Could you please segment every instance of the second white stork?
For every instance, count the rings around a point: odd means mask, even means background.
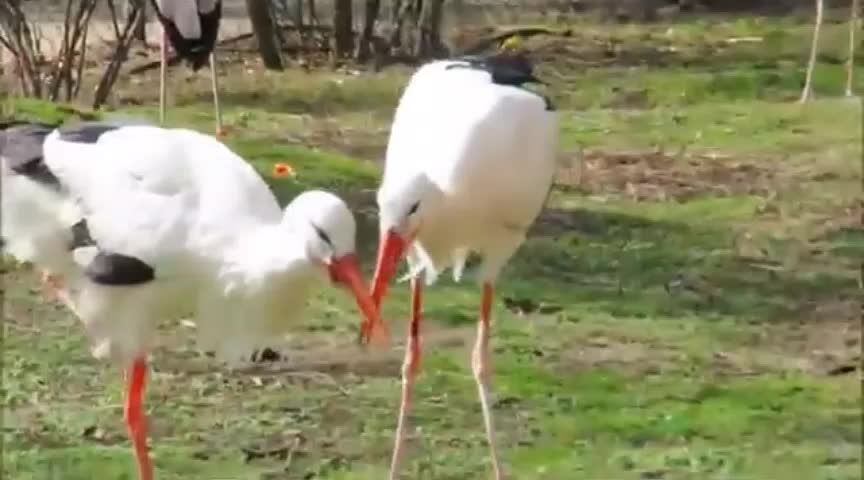
[[[317,284],[326,279],[350,289],[370,329],[380,325],[380,319],[362,279],[355,251],[355,222],[351,212],[338,196],[317,190],[300,194],[283,211],[265,182],[248,163],[212,137],[189,130],[85,123],[55,130],[5,130],[3,143],[36,146],[40,150],[6,149],[0,152],[3,163],[3,236],[11,254],[62,275],[67,303],[84,325],[94,355],[129,369],[125,417],[136,455],[140,480],[153,480],[153,471],[146,440],[146,424],[142,407],[148,353],[158,321],[194,315],[202,343],[231,365],[237,365],[261,348],[278,347],[279,339],[300,320],[306,301]],[[22,135],[36,137],[23,142]]]
[[[197,71],[209,61],[211,78],[211,83],[216,121],[216,136],[224,135],[221,110],[218,94],[218,77],[216,69],[215,51],[222,11],[222,0],[150,0],[162,28],[160,49],[160,122],[164,124],[166,107],[167,47],[169,43],[180,58],[184,59],[193,71]]]
[[[556,111],[546,98],[521,86],[528,81],[535,81],[530,63],[520,56],[499,56],[436,61],[422,66],[411,78],[397,106],[389,140],[383,177],[377,196],[381,236],[371,298],[379,307],[398,263],[407,252],[411,281],[411,314],[403,371],[403,387],[390,478],[397,479],[415,375],[419,364],[422,278],[430,285],[441,271],[452,266],[454,279],[459,282],[468,253],[474,251],[484,258],[477,275],[482,291],[477,335],[472,362],[496,479],[504,478],[496,450],[488,384],[491,372],[489,361],[490,318],[494,283],[504,265],[523,242],[527,231],[541,210],[553,182],[558,131]]]

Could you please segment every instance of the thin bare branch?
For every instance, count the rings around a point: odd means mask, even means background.
[[[19,7],[18,2],[0,1],[0,33],[4,38],[3,43],[8,46],[16,60],[16,71],[22,91],[26,95],[41,95],[41,80],[37,70],[36,59],[41,54],[37,48],[38,42],[33,31],[30,27],[24,14]]]
[[[73,2],[69,0],[66,5],[63,24],[63,34],[60,46],[50,74],[51,82],[48,88],[50,101],[56,101],[59,94],[60,83],[62,80],[62,61],[66,56],[66,52],[69,48],[69,32],[71,24],[72,10]]]
[[[133,30],[137,24],[139,16],[144,14],[139,4],[131,8],[121,36],[116,45],[114,53],[99,82],[94,95],[93,105],[93,109],[97,110],[105,103],[116,80],[122,65],[128,56],[128,52],[134,38]]]
[[[107,7],[109,11],[111,18],[112,24],[115,34],[115,38],[119,40],[121,36],[121,33],[117,18],[116,11],[113,0],[106,0]]]
[[[76,79],[73,86],[72,82],[66,87],[71,90],[67,90],[67,101],[77,98],[83,81],[83,70],[86,60],[87,47],[86,49],[90,21],[86,21],[84,27],[81,43],[82,47],[78,60],[78,63],[76,71]]]

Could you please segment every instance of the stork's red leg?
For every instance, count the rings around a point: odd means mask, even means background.
[[[128,431],[134,448],[138,466],[139,480],[153,480],[153,470],[147,445],[147,428],[146,419],[142,407],[147,365],[145,358],[139,358],[134,361],[127,375],[128,387],[125,409],[125,415]]]
[[[414,383],[419,364],[421,351],[419,338],[420,320],[422,305],[422,280],[416,277],[411,280],[411,315],[407,340],[405,357],[402,369],[403,380],[399,414],[391,465],[390,480],[396,480],[403,451],[404,436],[407,425],[407,415],[410,409],[412,395]]]
[[[490,406],[489,395],[489,379],[491,375],[491,366],[489,362],[489,351],[488,346],[489,342],[491,310],[493,291],[493,286],[489,283],[484,283],[483,288],[481,308],[477,337],[472,357],[472,367],[475,379],[477,383],[479,396],[482,409],[487,437],[496,480],[504,479],[503,472],[499,463],[494,438],[494,423]]]

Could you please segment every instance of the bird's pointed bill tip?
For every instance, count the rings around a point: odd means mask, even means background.
[[[371,296],[376,305],[379,309],[387,290],[387,286],[392,277],[394,276],[397,264],[402,258],[408,243],[398,234],[393,231],[388,231],[381,241],[379,247],[378,256],[372,282],[372,291]]]
[[[361,325],[360,343],[377,345],[389,343],[389,333],[386,325],[381,316],[377,305],[370,295],[366,285],[363,280],[356,254],[350,254],[333,260],[330,267],[331,276],[334,280],[347,286],[354,296],[358,307],[362,314],[363,318]]]
[[[380,323],[371,325],[365,323],[361,326],[361,330],[358,339],[358,344],[362,347],[371,347],[377,349],[384,348],[390,344],[390,335],[389,330],[383,320]]]

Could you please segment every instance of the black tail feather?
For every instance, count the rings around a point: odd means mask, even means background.
[[[490,73],[493,83],[505,85],[521,86],[526,83],[546,84],[534,75],[532,62],[525,55],[500,52],[498,53],[484,56],[480,55],[468,55],[455,57],[451,60],[467,63],[467,65],[454,64],[447,68],[457,68],[462,67],[482,69]]]

